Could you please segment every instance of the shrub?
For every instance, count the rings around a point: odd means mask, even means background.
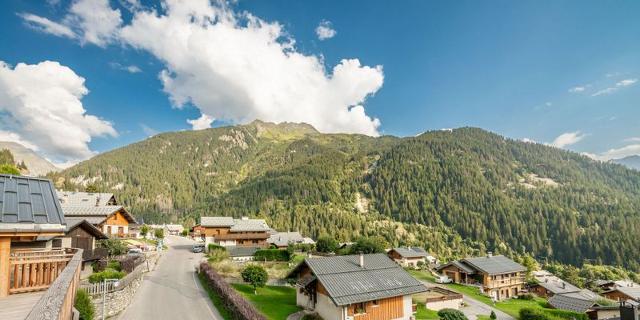
[[[489,317],[491,320],[493,320],[497,319],[497,316],[493,310],[492,310]]]
[[[468,318],[460,311],[455,309],[445,308],[446,309],[442,309],[437,313],[441,320],[468,320]]]
[[[526,293],[518,296],[518,299],[523,300],[534,300],[535,298],[536,297],[532,294],[530,293]]]
[[[319,237],[316,243],[316,250],[319,252],[328,253],[335,252],[338,248],[338,242],[333,238],[329,236],[322,236],[320,237]]]
[[[159,239],[163,239],[164,237],[164,229],[155,229],[154,232],[154,236]]]
[[[108,255],[111,256],[116,256],[124,254],[128,251],[127,247],[121,240],[115,239],[104,239],[106,240],[102,240],[98,241],[98,245],[99,247],[107,249]]]
[[[94,306],[89,295],[86,290],[82,289],[78,289],[76,293],[76,297],[74,302],[74,306],[77,311],[78,309],[79,315],[81,320],[93,320],[95,312]]]
[[[208,244],[208,251],[210,252],[215,250],[219,250],[226,251],[226,248],[222,246],[213,243],[209,243],[211,244]]]
[[[289,261],[291,257],[290,253],[286,250],[272,249],[265,249],[261,250],[257,250],[254,255],[254,259],[258,261]]]
[[[258,294],[256,291],[258,287],[264,287],[268,279],[268,274],[266,270],[262,266],[256,265],[248,265],[241,273],[242,279],[246,282],[251,284],[254,288],[254,293]]]
[[[305,314],[302,318],[301,320],[323,320],[319,315],[315,314]]]
[[[266,320],[266,318],[261,314],[246,300],[237,293],[218,273],[214,271],[208,263],[201,263],[200,268],[200,272],[204,274],[208,286],[221,298],[222,302],[230,312],[233,320]]]
[[[120,279],[124,277],[126,275],[125,272],[119,271],[112,269],[107,268],[103,271],[96,273],[91,274],[89,277],[89,282],[92,283],[97,283],[101,282],[105,279]]]
[[[112,260],[108,262],[105,268],[108,268],[113,269],[117,271],[122,271],[122,268],[120,262],[116,260]]]
[[[225,250],[221,250],[217,249],[218,250],[210,250],[208,254],[208,261],[211,262],[217,262],[222,261],[228,258],[229,257],[229,253]]]

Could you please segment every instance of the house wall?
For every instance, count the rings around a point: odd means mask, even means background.
[[[597,320],[617,319],[620,319],[620,311],[619,309],[617,310],[599,310],[596,312]]]
[[[334,305],[334,304],[327,295],[317,292],[317,302],[315,310],[324,320],[344,320],[342,316],[343,316],[343,308]]]
[[[310,296],[304,294],[303,289],[297,286],[296,291],[296,305],[306,309],[311,309],[313,308],[313,304]]]
[[[619,301],[634,300],[633,298],[621,292],[616,290],[611,292],[603,293],[604,297],[615,301]]]
[[[229,233],[230,231],[230,227],[202,227],[200,232],[204,231],[203,234],[207,237],[212,237],[216,235],[225,235]]]
[[[553,296],[554,294],[543,287],[539,285],[536,285],[530,288],[530,290],[531,292],[536,294],[537,296],[545,298],[549,298]]]
[[[446,267],[441,270],[441,273],[448,276],[452,281],[456,283],[460,283],[462,278],[460,272],[460,270],[456,267],[452,265]]]
[[[517,296],[523,290],[524,284],[524,273],[518,272],[513,273],[494,275],[483,274],[482,279],[483,288],[485,293],[497,300],[501,300]]]
[[[100,224],[99,228],[108,236],[116,236],[121,233],[125,236],[128,235],[128,228],[129,222],[121,212],[116,212],[116,213],[107,218],[104,222]],[[120,232],[120,227],[122,229]]]
[[[365,302],[365,312],[358,314],[356,312],[357,304],[349,305],[347,308],[347,316],[354,316],[354,320],[376,320],[399,319],[409,319],[409,317],[404,317],[406,313],[405,306],[404,296],[399,296],[378,300],[375,306],[372,301]],[[409,300],[409,310],[408,315],[411,316],[411,303]]]

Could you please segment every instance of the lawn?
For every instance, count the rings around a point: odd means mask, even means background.
[[[542,298],[535,298],[534,300],[512,299],[507,300],[499,302],[495,304],[496,308],[516,318],[520,317],[519,316],[519,311],[524,308],[528,308],[544,310],[549,310],[545,308],[546,300]]]
[[[258,295],[254,294],[253,287],[245,284],[232,284],[233,287],[244,297],[248,300],[264,315],[271,320],[284,320],[289,315],[300,310],[300,308],[296,306],[296,299],[295,288],[278,286],[267,286],[263,288],[258,288]]]
[[[427,309],[424,304],[420,303],[418,303],[417,310],[415,317],[416,320],[438,320],[439,318],[437,311],[431,310],[432,309]]]
[[[435,278],[431,273],[423,271],[415,270],[408,270],[408,272],[415,278],[424,281],[435,283]]]

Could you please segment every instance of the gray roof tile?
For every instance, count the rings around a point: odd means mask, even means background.
[[[233,225],[234,221],[233,217],[203,217],[205,216],[201,217],[201,226],[206,227],[229,227]]]
[[[77,206],[104,206],[109,205],[110,202],[115,202],[114,195],[111,193],[93,193],[70,191],[64,191],[58,190],[57,195],[62,205]],[[110,200],[114,199],[114,201]]]
[[[392,250],[396,252],[402,256],[402,257],[409,258],[416,258],[425,257],[428,255],[426,251],[422,248],[418,247],[399,247],[397,248],[393,248]]]
[[[504,256],[500,255],[493,256],[488,256],[468,258],[461,260],[474,268],[489,274],[499,274],[515,272],[519,272],[526,271],[525,267]]]
[[[0,174],[0,229],[3,228],[2,224],[36,224],[60,225],[65,224],[64,216],[51,181],[46,179]]]
[[[229,246],[231,247],[226,247],[227,252],[228,252],[230,257],[243,257],[252,256],[256,253],[255,252],[262,248],[256,247],[251,247],[233,246]]]
[[[583,313],[597,305],[596,301],[600,298],[598,295],[584,288],[583,290],[576,292],[556,294],[548,300],[549,304],[555,308],[559,309],[568,310],[576,312]]]

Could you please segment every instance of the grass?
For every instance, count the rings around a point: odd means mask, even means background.
[[[223,303],[221,298],[209,287],[205,279],[203,274],[198,274],[199,281],[202,286],[206,291],[208,295],[215,307],[223,318],[225,320],[229,320],[233,319],[231,312],[227,309]]]
[[[520,310],[524,308],[530,308],[534,309],[547,310],[546,305],[546,300],[541,298],[535,298],[534,300],[530,300],[516,299],[515,298],[496,303],[495,307],[500,310],[518,319]]]
[[[435,283],[435,277],[430,273],[422,271],[416,270],[406,270],[415,278],[424,281]]]
[[[258,295],[255,294],[252,286],[244,284],[232,284],[233,287],[244,297],[248,300],[264,315],[270,320],[283,320],[287,318],[287,316],[300,310],[300,309],[296,304],[296,299],[295,288],[278,286],[267,286],[263,288],[257,288]]]
[[[436,311],[426,308],[424,304],[420,303],[418,303],[417,307],[417,311],[415,315],[415,319],[418,320],[437,320],[440,318],[439,317]]]
[[[490,316],[484,315],[477,315],[476,318],[476,320],[490,320]]]

